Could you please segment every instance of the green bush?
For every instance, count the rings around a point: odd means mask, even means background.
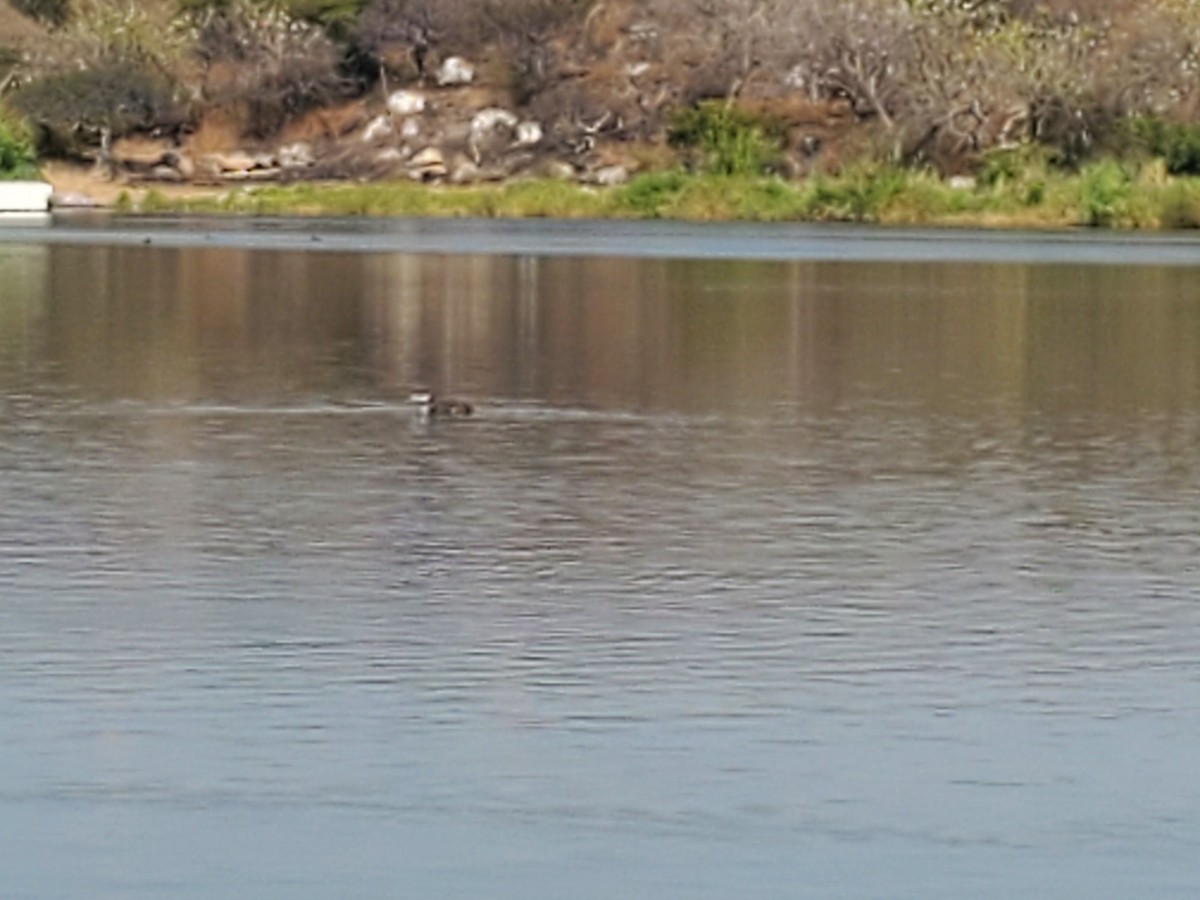
[[[640,174],[619,190],[617,202],[620,206],[641,217],[660,217],[670,208],[687,186],[687,175],[678,171]]]
[[[720,101],[706,101],[676,112],[672,118],[668,135],[672,146],[696,150],[700,154],[699,169],[712,174],[745,176],[765,174],[776,170],[780,164],[783,148],[783,130],[781,125],[751,114]]]
[[[813,219],[862,222],[879,222],[887,206],[904,193],[911,181],[911,173],[897,166],[867,161],[851,167],[835,178],[820,176],[813,180],[809,198],[809,206]]]
[[[1126,150],[1131,147],[1136,151],[1141,151],[1164,160],[1168,173],[1175,175],[1200,175],[1200,124],[1171,122],[1156,117],[1144,116],[1127,120],[1120,142]]]
[[[17,180],[34,178],[38,175],[32,142],[25,125],[0,107],[0,180]]]
[[[1168,229],[1200,229],[1200,194],[1191,185],[1181,182],[1166,192],[1161,202],[1159,221],[1160,227]]]
[[[10,101],[14,108],[37,126],[60,135],[107,131],[114,137],[134,130],[183,122],[184,114],[171,88],[162,79],[135,65],[125,62],[111,62],[94,68],[67,71],[49,75],[31,82],[14,93]]]
[[[1116,161],[1106,160],[1083,169],[1080,174],[1080,192],[1081,224],[1096,227],[1116,227],[1125,221],[1128,211],[1128,205],[1133,183],[1128,172]]]

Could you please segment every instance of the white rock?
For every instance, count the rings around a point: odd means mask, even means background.
[[[627,28],[627,32],[632,39],[636,41],[652,41],[657,40],[659,33],[658,27],[653,22],[645,21],[641,21],[632,24]]]
[[[646,73],[651,67],[647,61],[628,64],[625,69],[628,78],[635,79]]]
[[[804,67],[796,65],[785,74],[783,80],[784,84],[788,87],[797,90],[804,90],[807,86],[807,80]]]
[[[315,158],[311,146],[304,142],[298,142],[280,148],[278,152],[278,160],[281,167],[290,169],[304,168],[315,164]]]
[[[518,123],[516,127],[515,142],[517,146],[526,147],[532,146],[540,143],[543,137],[543,130],[541,126],[538,122],[531,120],[527,120]]]
[[[482,137],[500,127],[505,127],[511,129],[517,127],[518,119],[514,114],[502,108],[487,108],[478,112],[471,120],[471,132],[473,137]]]
[[[151,177],[160,181],[171,182],[178,182],[183,180],[183,176],[176,167],[168,165],[157,165],[152,168],[150,172]]]
[[[407,140],[411,140],[417,137],[420,133],[420,122],[415,118],[407,118],[401,123],[400,133],[401,137]]]
[[[194,161],[190,155],[180,152],[172,151],[164,155],[164,161],[168,164],[174,167],[183,178],[189,180],[195,176],[196,168]]]
[[[410,170],[414,176],[425,179],[442,177],[446,175],[447,169],[443,153],[436,147],[427,147],[416,154],[410,162]]]
[[[454,184],[472,184],[480,181],[481,173],[479,167],[469,160],[465,159],[459,159],[455,165],[449,177],[450,182]]]
[[[387,100],[387,108],[392,114],[400,116],[408,116],[418,114],[424,111],[426,107],[425,97],[419,92],[404,90],[399,90],[390,94]]]
[[[459,56],[451,56],[444,61],[437,72],[436,79],[439,86],[450,86],[470,84],[474,80],[475,72],[474,67],[468,62]]]
[[[245,173],[256,167],[256,158],[243,151],[234,151],[229,153],[212,154],[210,158],[214,162],[218,172],[227,173]]]
[[[622,165],[612,165],[600,168],[591,173],[589,181],[594,184],[601,186],[616,186],[626,183],[629,178],[628,170]]]
[[[976,186],[976,182],[975,178],[965,175],[957,175],[950,178],[947,183],[950,188],[954,190],[974,190]]]
[[[75,192],[66,192],[61,194],[55,193],[52,197],[50,202],[53,208],[94,208],[100,205],[94,198],[87,194]]]
[[[368,144],[392,133],[392,124],[390,119],[385,115],[379,115],[372,119],[363,130],[362,136],[362,140]]]
[[[566,162],[561,160],[548,160],[541,168],[539,174],[543,177],[558,180],[571,180],[576,176],[576,172],[573,166]]]

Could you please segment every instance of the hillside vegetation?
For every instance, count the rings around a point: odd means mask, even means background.
[[[1019,180],[1025,170],[1075,170],[1103,157],[1137,168],[1152,160],[1165,177],[1200,173],[1200,3],[1188,0],[443,0],[11,0],[0,21],[0,168],[23,171],[33,154],[93,162],[114,177],[164,180],[386,178],[469,182],[535,174],[607,184],[639,171],[683,168],[719,176],[777,175],[792,180],[880,162],[945,176]]]

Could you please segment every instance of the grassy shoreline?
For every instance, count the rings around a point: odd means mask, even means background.
[[[1200,178],[1167,176],[1161,163],[1125,164],[1108,160],[1071,172],[1039,167],[986,172],[969,184],[953,184],[926,172],[877,164],[855,166],[838,175],[791,181],[768,177],[720,176],[671,171],[642,174],[620,187],[598,188],[551,180],[523,180],[479,186],[422,185],[410,181],[360,184],[310,182],[236,189],[210,197],[170,197],[151,189],[137,199],[122,195],[117,208],[130,212],[185,212],[257,215],[607,218],[769,222],[858,222],[878,224],[1008,228],[1092,227],[1157,230],[1200,228]]]

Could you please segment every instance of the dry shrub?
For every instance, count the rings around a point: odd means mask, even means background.
[[[128,64],[153,73],[175,86],[194,77],[196,72],[193,51],[196,34],[189,17],[181,13],[171,0],[76,0],[66,23],[28,45],[24,63],[24,77],[28,79],[65,71],[117,63]]]
[[[329,103],[345,95],[352,85],[341,71],[342,53],[319,26],[295,19],[278,4],[262,6],[246,0],[235,0],[223,9],[209,8],[199,16],[197,51],[206,68],[204,103],[238,111],[246,135],[259,138],[276,134],[289,119],[313,107]]]
[[[1121,120],[1139,113],[1186,121],[1200,114],[1200,7],[1194,0],[1028,0],[652,0],[649,8],[659,26],[665,63],[686,83],[683,102],[794,92],[816,101],[846,102],[860,122],[873,126],[878,152],[929,162],[944,170],[970,168],[993,148],[1034,140],[1054,150],[1061,161],[1076,162],[1100,149]]]
[[[562,26],[582,20],[593,0],[369,0],[350,33],[353,52],[370,67],[396,75],[425,78],[437,61],[451,55],[470,55],[479,53],[485,45],[497,45],[509,60],[518,93],[529,97],[547,82],[555,61],[551,38]]]
[[[754,79],[785,71],[789,57],[801,55],[800,7],[808,4],[810,0],[795,3],[788,0],[650,0],[647,11],[655,25],[655,38],[664,63],[671,70],[682,73],[682,100],[689,104],[708,99],[737,97],[747,92]]]
[[[488,40],[499,48],[508,61],[510,73],[510,88],[516,104],[523,105],[553,84],[558,79],[563,61],[562,46],[555,39],[567,26],[582,22],[593,0],[479,0]]]
[[[350,42],[353,52],[371,71],[385,71],[397,75],[425,78],[437,59],[452,55],[472,53],[483,41],[484,31],[479,0],[369,0],[351,30]]]

